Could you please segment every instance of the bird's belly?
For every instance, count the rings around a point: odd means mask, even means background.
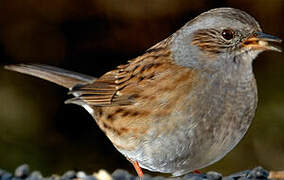
[[[227,95],[217,96],[223,99],[206,98],[204,102],[200,101],[200,105],[196,107],[199,110],[194,110],[191,106],[189,111],[185,111],[174,114],[158,125],[152,126],[145,136],[143,143],[140,143],[136,150],[130,151],[126,151],[120,150],[123,154],[133,160],[137,160],[141,167],[149,170],[167,173],[171,173],[178,176],[184,174],[193,170],[205,167],[219,160],[232,150],[238,142],[242,139],[248,128],[254,115],[257,100],[255,88],[248,91],[239,93],[229,94],[231,100],[226,100]],[[209,104],[209,106],[204,106],[204,104]],[[167,130],[162,130],[166,127]]]
[[[223,157],[239,142],[247,130],[249,126],[248,125],[242,129],[235,129],[233,135],[229,130],[225,130],[217,137],[213,136],[212,132],[204,130],[203,132],[200,130],[202,127],[197,126],[193,129],[187,132],[180,132],[180,131],[169,133],[153,140],[142,146],[143,152],[139,153],[136,153],[135,158],[143,168],[153,171],[156,171],[168,173],[173,173],[176,175],[180,175],[193,170],[202,168],[211,164],[217,161]],[[141,156],[136,156],[138,154]]]
[[[211,128],[206,129],[203,124],[198,124],[190,129],[186,129],[186,124],[182,127],[164,134],[160,134],[155,138],[151,135],[152,140],[149,140],[142,145],[141,148],[137,148],[137,152],[134,153],[133,159],[137,160],[141,167],[149,170],[167,173],[172,173],[175,175],[181,175],[188,172],[205,167],[219,160],[232,150],[235,146],[242,138],[246,132],[250,124],[249,122],[237,127],[234,123],[226,125],[228,127],[215,127],[215,130]]]

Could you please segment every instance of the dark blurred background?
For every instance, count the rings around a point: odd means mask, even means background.
[[[95,76],[99,76],[132,58],[142,54],[146,49],[170,35],[191,19],[199,14],[212,8],[228,6],[244,10],[255,17],[260,23],[265,32],[284,38],[284,0],[221,0],[217,1],[201,0],[126,0],[122,1],[114,0],[20,0],[0,0],[0,59],[1,63],[0,72],[0,168],[11,170],[23,163],[28,163],[34,169],[39,169],[45,176],[54,173],[62,173],[69,169],[82,170],[90,173],[102,168],[112,171],[118,168],[124,168],[134,173],[132,166],[112,145],[85,110],[77,105],[66,105],[62,102],[70,97],[66,94],[67,90],[46,81],[20,74],[4,70],[2,65],[13,63],[40,63],[58,66],[67,69]],[[213,170],[226,174],[261,165],[268,169],[277,170],[284,169],[284,53],[266,52],[258,57],[254,64],[254,69],[258,84],[259,94],[259,103],[255,119],[247,134],[237,147],[222,160],[202,171]]]

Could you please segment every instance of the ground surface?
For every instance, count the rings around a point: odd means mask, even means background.
[[[28,165],[24,164],[15,169],[15,172],[13,173],[8,172],[0,168],[0,180],[136,180],[140,179],[124,170],[117,170],[112,173],[109,173],[101,169],[98,173],[90,174],[86,174],[85,172],[81,171],[76,172],[71,170],[66,172],[62,175],[52,175],[49,177],[43,177],[39,171],[31,171]],[[258,180],[262,180],[269,179],[270,175],[268,171],[260,167],[251,170],[247,170],[232,174],[232,175],[224,177],[220,174],[216,172],[208,172],[204,174],[188,174],[182,177],[173,178],[173,177],[166,178],[164,177],[152,177],[146,174],[143,180],[253,180],[251,179]]]

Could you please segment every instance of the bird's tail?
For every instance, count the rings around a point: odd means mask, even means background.
[[[94,82],[96,79],[94,77],[78,73],[47,65],[33,64],[19,64],[15,65],[6,65],[5,68],[6,69],[26,74],[34,76],[50,81],[59,85],[70,89],[76,85],[79,84],[86,84]]]

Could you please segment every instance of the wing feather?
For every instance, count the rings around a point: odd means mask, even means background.
[[[139,92],[144,91],[143,87],[145,87],[145,83],[151,81],[158,73],[159,75],[159,70],[163,70],[166,68],[161,68],[161,66],[166,67],[173,62],[169,59],[170,55],[169,51],[165,51],[165,49],[160,49],[158,51],[147,53],[128,62],[128,64],[118,66],[117,69],[108,72],[98,79],[91,84],[79,85],[73,87],[70,91],[71,94],[75,94],[77,97],[67,100],[66,103],[73,103],[77,104],[79,101],[83,101],[92,106],[107,106],[128,105],[133,104],[138,96]]]

